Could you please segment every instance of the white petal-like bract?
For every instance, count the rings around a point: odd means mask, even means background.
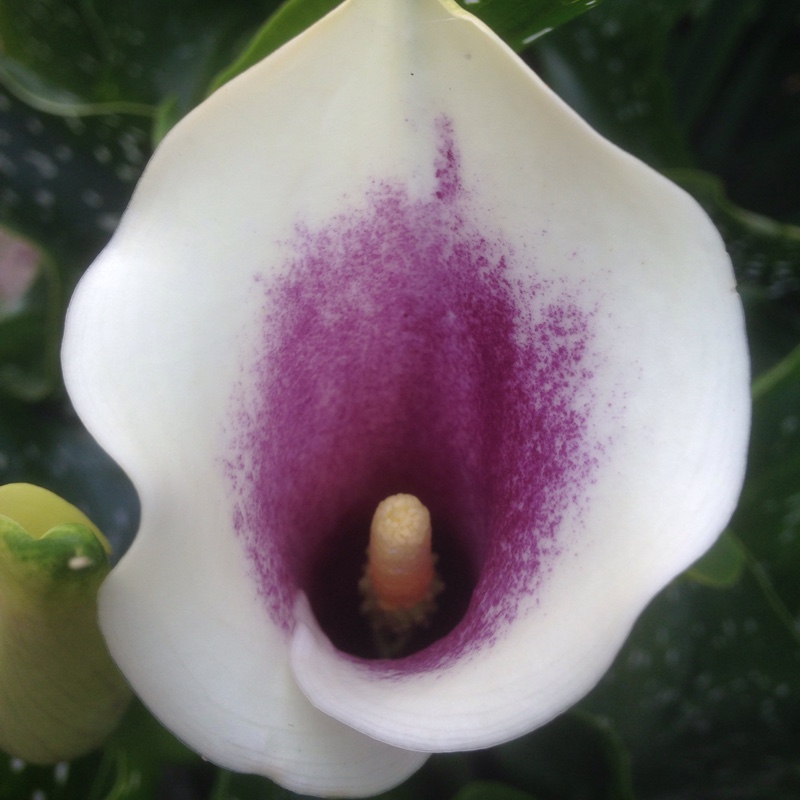
[[[654,594],[709,547],[732,513],[743,475],[749,416],[748,369],[741,308],[724,245],[701,209],[682,191],[596,134],[547,89],[495,35],[449,0],[349,0],[311,29],[214,94],[166,138],[149,165],[115,236],[80,284],[69,312],[63,362],[70,395],[89,430],[132,477],[142,500],[141,532],[101,593],[101,621],[111,652],[142,699],[166,725],[207,758],[234,769],[264,773],[294,790],[333,795],[374,793],[405,778],[432,752],[491,746],[543,724],[588,692],[607,668],[639,613]],[[410,491],[429,507],[444,589],[437,618],[406,658],[373,659],[357,591],[372,512],[381,498]]]

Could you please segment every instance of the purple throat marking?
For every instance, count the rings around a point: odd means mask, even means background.
[[[322,629],[347,658],[374,658],[368,624],[360,615],[357,585],[363,569],[371,516],[381,499],[401,491],[416,494],[432,511],[434,546],[445,587],[434,624],[419,634],[412,653],[398,660],[369,662],[387,675],[436,668],[491,643],[518,614],[521,601],[532,596],[565,547],[559,531],[567,509],[578,510],[596,469],[599,446],[592,439],[589,409],[592,392],[591,312],[580,309],[577,288],[537,276],[535,254],[517,254],[492,230],[491,213],[477,213],[463,184],[460,158],[450,120],[437,119],[436,187],[428,199],[410,199],[403,185],[377,181],[368,192],[366,209],[346,210],[315,230],[298,223],[290,242],[294,254],[283,277],[266,288],[259,350],[248,370],[256,390],[239,388],[233,399],[233,430],[227,468],[234,500],[236,530],[248,554],[255,579],[273,620],[290,635],[297,591],[305,591]]]

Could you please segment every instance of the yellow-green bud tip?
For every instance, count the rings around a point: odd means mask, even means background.
[[[0,750],[33,763],[52,763],[73,759],[99,746],[118,723],[132,695],[129,688],[109,656],[97,623],[96,593],[109,570],[107,540],[81,511],[48,490],[26,484],[0,486]]]

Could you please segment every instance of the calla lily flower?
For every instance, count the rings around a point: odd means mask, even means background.
[[[485,748],[542,725],[585,695],[607,669],[641,610],[663,586],[709,548],[733,511],[743,474],[749,415],[747,358],[740,303],[723,243],[705,215],[685,193],[596,134],[548,90],[493,32],[449,0],[348,0],[322,21],[210,97],[171,132],[152,158],[116,234],[78,287],[69,312],[63,359],[69,392],[85,424],[133,479],[143,504],[140,534],[101,589],[100,620],[112,654],[141,698],[166,725],[204,756],[231,769],[265,774],[295,791],[328,795],[373,794],[406,778],[433,752]],[[433,557],[408,557],[438,571],[422,621],[392,658],[375,650],[360,591],[373,511],[385,497],[414,495],[430,513],[402,510]]]

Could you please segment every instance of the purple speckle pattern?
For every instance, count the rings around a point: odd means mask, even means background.
[[[253,575],[273,620],[290,635],[297,591],[306,591],[324,630],[326,618],[361,637],[357,595],[343,600],[361,568],[371,513],[383,497],[399,492],[414,492],[431,510],[445,584],[442,613],[450,622],[413,654],[391,661],[363,662],[384,675],[438,668],[493,642],[571,546],[562,525],[567,509],[574,528],[602,449],[592,434],[593,315],[575,281],[542,280],[537,273],[535,219],[526,253],[513,252],[493,228],[491,212],[475,208],[462,175],[456,132],[447,118],[436,120],[439,153],[433,166],[436,187],[429,198],[411,199],[403,184],[375,181],[366,198],[314,229],[299,221],[290,239],[291,261],[278,281],[254,283],[265,296],[258,348],[234,397],[228,468],[237,533],[249,556]],[[345,645],[348,636],[329,633],[346,658],[364,657],[358,646]]]

